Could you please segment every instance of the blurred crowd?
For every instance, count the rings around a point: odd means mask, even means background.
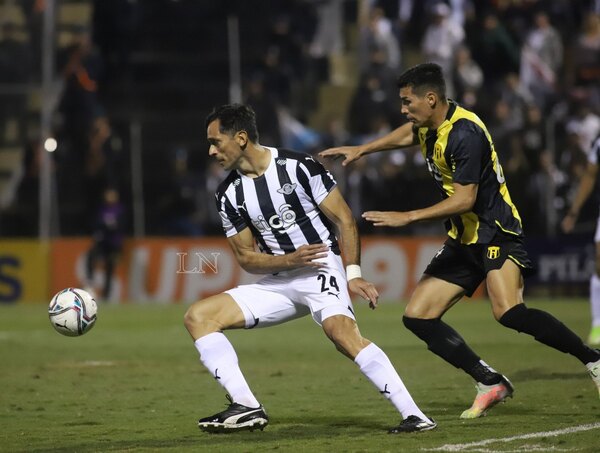
[[[395,81],[400,72],[417,63],[431,60],[443,66],[451,98],[480,115],[490,130],[512,194],[530,236],[553,236],[585,167],[589,144],[600,132],[600,0],[295,0],[283,2],[232,2],[227,8],[221,4],[223,17],[239,12],[242,86],[242,100],[256,109],[262,144],[314,153],[327,147],[361,143],[397,127],[403,122]],[[114,83],[126,84],[142,15],[143,2],[132,0],[91,1],[94,9],[90,27],[71,30],[72,42],[60,50],[56,68],[65,83],[56,110],[55,131],[62,146],[54,156],[59,182],[69,175],[68,190],[87,187],[80,196],[90,210],[107,186],[125,188],[129,178],[123,139],[112,127],[111,116],[118,113],[104,107],[103,94]],[[357,216],[365,210],[402,210],[434,202],[438,196],[430,182],[419,150],[413,148],[377,154],[345,169],[328,162]],[[177,149],[165,177],[174,196],[158,203],[168,221],[155,231],[161,234],[201,235],[218,233],[220,222],[212,202],[212,193],[223,175],[219,167],[204,158],[194,163],[189,149]],[[26,81],[40,51],[13,38],[14,26],[4,23],[0,43],[0,85]],[[25,108],[22,94],[3,95],[0,105],[0,131],[5,142],[12,117]],[[319,117],[319,111],[332,111],[322,104],[339,100],[320,97],[323,86],[338,87],[348,107],[341,115]],[[32,193],[38,144],[23,136],[16,138],[31,144],[19,193]],[[582,227],[594,225],[598,202],[597,196],[582,213]],[[437,225],[414,225],[402,233],[438,233]],[[347,55],[352,63],[341,70],[333,62]],[[214,71],[207,65],[205,72],[227,80],[227,71]],[[31,18],[39,2],[23,2]],[[204,116],[213,106],[205,104],[197,108]],[[133,197],[122,194],[126,204],[133,202]],[[194,152],[206,152],[202,142]],[[205,137],[198,127],[198,143]],[[368,225],[359,225],[364,232],[370,232]]]
[[[513,198],[519,208],[529,235],[553,235],[583,171],[591,142],[600,132],[600,31],[599,2],[567,1],[510,1],[478,2],[461,0],[445,2],[435,1],[411,2],[373,2],[361,27],[361,80],[353,99],[348,118],[349,134],[356,141],[388,131],[400,122],[393,75],[407,67],[408,51],[417,51],[419,59],[436,62],[442,66],[449,88],[448,96],[477,113],[486,123],[494,140]],[[402,187],[394,194],[388,193],[395,181],[410,179],[414,166],[424,166],[420,154],[412,151],[393,153],[377,166],[386,168],[384,182],[374,174],[369,182],[375,189],[369,186],[362,198],[369,201],[365,208],[392,209],[408,188]],[[598,200],[596,196],[585,220],[593,221]],[[389,203],[372,202],[374,193],[380,193]],[[424,203],[411,196],[410,205]],[[397,16],[392,6],[401,6]]]
[[[448,96],[477,113],[486,123],[494,140],[513,198],[520,209],[528,235],[553,235],[585,167],[590,144],[600,131],[600,1],[568,0],[475,1],[469,0],[373,0],[358,3],[356,13],[357,38],[356,46],[358,83],[352,94],[346,117],[332,121],[320,130],[302,129],[278,136],[277,131],[289,131],[289,114],[305,123],[305,104],[293,102],[289,86],[306,86],[306,79],[336,84],[336,76],[320,69],[321,58],[349,49],[352,44],[343,30],[347,1],[297,2],[306,7],[315,7],[315,26],[295,23],[308,15],[276,15],[274,29],[280,34],[286,29],[286,39],[272,39],[268,55],[275,54],[281,58],[274,64],[265,63],[262,72],[249,83],[246,100],[266,118],[262,127],[271,132],[279,111],[279,128],[267,135],[269,141],[309,152],[331,146],[362,143],[385,133],[403,123],[395,81],[400,72],[419,62],[432,61],[442,65],[449,89]],[[357,216],[366,209],[397,210],[422,206],[435,200],[421,154],[416,148],[374,155],[348,169],[334,168]],[[599,198],[595,196],[582,220],[584,227],[593,228]],[[415,225],[412,232],[429,232],[433,226]],[[314,31],[312,35],[292,32],[307,29]],[[256,80],[263,82],[260,90],[255,89]],[[264,114],[268,100],[271,114]],[[258,103],[255,92],[261,92]],[[296,51],[290,51],[295,41]],[[285,85],[275,81],[287,80]]]

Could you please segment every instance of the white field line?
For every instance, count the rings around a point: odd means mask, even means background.
[[[529,439],[545,437],[554,437],[567,434],[591,430],[600,428],[600,423],[596,423],[592,424],[581,425],[552,431],[532,433],[516,436],[501,438],[493,438],[474,442],[459,444],[446,444],[440,447],[429,449],[423,449],[427,451],[464,451],[471,448],[487,445],[494,443],[501,442],[505,443],[517,440]]]

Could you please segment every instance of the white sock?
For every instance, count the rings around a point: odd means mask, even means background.
[[[196,340],[194,344],[200,355],[200,359],[203,364],[217,381],[222,385],[232,398],[234,402],[253,408],[261,406],[256,399],[249,387],[238,365],[238,358],[233,347],[224,334],[219,332],[215,332],[202,337]]]
[[[590,297],[591,309],[592,323],[592,327],[600,326],[600,278],[597,274],[593,274],[590,280]]]
[[[373,343],[372,343],[359,352],[354,361],[359,366],[361,371],[396,408],[401,414],[404,419],[411,415],[415,415],[423,420],[430,420],[423,414],[414,401],[385,353]]]

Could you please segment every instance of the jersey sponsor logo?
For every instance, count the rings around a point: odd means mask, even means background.
[[[500,255],[500,247],[496,246],[489,246],[487,250],[487,257],[490,259],[497,259]]]
[[[297,185],[296,183],[290,184],[291,183],[286,183],[279,189],[277,189],[277,192],[282,194],[289,195],[294,192],[295,188],[296,190]]]
[[[275,214],[267,219],[264,216],[260,215],[255,219],[251,219],[255,227],[262,233],[271,230],[285,231],[296,224],[296,213],[291,208],[291,204],[283,204],[278,208],[279,214]]]
[[[430,157],[427,157],[426,162],[427,162],[427,166],[430,173],[435,180],[439,182],[442,182],[443,178],[441,173],[433,161]]]
[[[438,143],[436,143],[434,149],[435,160],[436,159],[441,159],[442,157],[442,146]]]
[[[287,162],[286,159],[280,158],[281,159],[277,159],[276,163],[281,166],[285,166]]]

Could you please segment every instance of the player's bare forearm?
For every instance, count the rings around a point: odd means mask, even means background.
[[[384,136],[363,145],[363,154],[367,154],[375,152],[411,146],[418,143],[416,136],[414,133],[412,123],[405,123],[405,124],[393,130]]]
[[[327,257],[329,247],[325,244],[312,244],[301,246],[293,253],[282,255],[270,255],[253,251],[246,251],[236,256],[241,267],[247,272],[253,274],[267,274],[280,272],[305,267],[309,267],[320,268],[325,266],[324,262],[318,261]]]
[[[404,147],[411,146],[417,143],[416,137],[412,129],[412,123],[407,123],[384,136],[371,142],[355,146],[345,146],[328,149],[319,153],[320,157],[344,157],[342,164],[344,166],[358,159],[364,155],[376,152]]]
[[[350,209],[337,188],[336,188],[322,201],[319,207],[328,218],[336,226],[341,244],[342,252],[346,266],[354,264],[360,266],[360,240],[357,225]],[[348,286],[351,292],[360,296],[369,302],[369,306],[373,309],[376,308],[379,294],[375,286],[370,282],[362,278],[362,276],[354,275],[348,282]]]
[[[434,205],[421,209],[403,212],[387,211],[388,212],[376,211],[370,211],[363,213],[363,217],[368,221],[372,222],[374,226],[400,227],[419,221],[445,219],[450,217],[468,212],[473,208],[477,193],[477,184],[462,186],[455,184],[455,193],[451,196]]]
[[[338,233],[338,237],[341,241],[342,253],[345,259],[346,265],[353,264],[360,264],[360,241],[357,226],[351,211],[338,188],[336,186],[321,203],[319,207],[328,219],[336,226]]]
[[[300,246],[295,252],[283,255],[270,255],[256,251],[254,245],[254,238],[249,228],[246,228],[237,234],[228,238],[228,241],[233,251],[240,266],[247,272],[254,274],[264,274],[275,273],[307,266],[318,268],[322,267],[324,264],[318,260],[325,258],[330,248],[325,244],[313,244]]]
[[[458,199],[454,197],[450,197],[429,207],[409,212],[409,216],[412,222],[428,220],[435,220],[444,219],[471,211],[474,205],[466,200]]]
[[[350,220],[345,223],[337,225],[338,230],[341,243],[342,253],[346,266],[352,264],[360,264],[360,243],[358,231],[356,223],[352,217]]]

